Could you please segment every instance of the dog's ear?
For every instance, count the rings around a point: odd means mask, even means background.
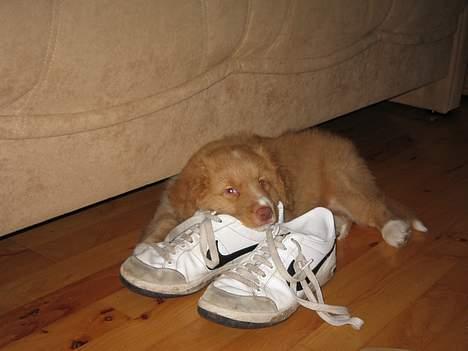
[[[255,147],[255,152],[263,158],[267,164],[267,167],[272,171],[273,175],[270,180],[274,189],[275,189],[278,194],[279,198],[287,209],[293,209],[294,205],[293,200],[291,189],[292,189],[291,182],[292,177],[289,174],[288,170],[280,165],[277,161],[274,153],[270,152],[266,147],[259,143]]]
[[[197,158],[189,160],[189,161],[181,172],[176,178],[174,182],[168,190],[168,194],[169,200],[174,209],[179,220],[184,220],[190,217],[199,209],[198,205],[200,201],[207,193],[209,179],[207,169],[205,165],[201,159]]]
[[[292,179],[289,172],[286,167],[277,166],[275,170],[278,176],[276,180],[276,184],[274,185],[279,193],[283,203],[286,209],[293,210],[294,208],[294,201],[292,193],[293,188],[291,183]]]

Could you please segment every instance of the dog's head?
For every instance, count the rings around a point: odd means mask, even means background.
[[[267,225],[275,222],[278,218],[277,203],[281,200],[287,207],[288,199],[284,176],[271,156],[260,143],[251,142],[241,143],[227,143],[219,142],[210,144],[203,148],[191,158],[175,182],[170,195],[171,202],[183,206],[184,217],[189,217],[198,209],[212,210],[217,212],[231,215],[237,218],[247,227],[260,229]]]

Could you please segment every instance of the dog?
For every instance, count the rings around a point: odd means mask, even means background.
[[[301,132],[289,132],[275,138],[271,138],[254,135],[236,135],[209,143],[203,147],[190,158],[179,175],[170,180],[153,219],[144,231],[142,240],[146,242],[161,242],[171,229],[194,214],[197,209],[208,210],[231,215],[240,220],[245,226],[261,230],[278,220],[277,202],[281,201],[284,205],[285,221],[290,220],[317,206],[328,207],[334,214],[337,238],[344,238],[348,233],[352,223],[373,227],[380,231],[385,241],[391,246],[400,247],[407,243],[412,230],[427,231],[423,223],[402,205],[386,197],[378,187],[371,172],[351,141],[328,132],[314,128]]]

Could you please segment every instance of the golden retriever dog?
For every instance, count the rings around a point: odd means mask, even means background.
[[[387,243],[392,246],[399,247],[405,244],[409,238],[412,229],[423,231],[428,230],[409,211],[396,202],[387,198],[378,188],[370,171],[352,143],[346,139],[318,129],[312,129],[302,132],[290,132],[276,138],[267,138],[254,135],[240,135],[229,137],[207,144],[192,156],[179,175],[170,181],[152,221],[144,231],[143,240],[147,242],[161,241],[172,228],[194,214],[197,209],[209,210],[231,215],[240,220],[245,226],[261,230],[278,219],[277,203],[282,200],[285,210],[285,221],[290,220],[317,206],[327,207],[333,212],[338,237],[346,236],[353,222],[378,229]]]

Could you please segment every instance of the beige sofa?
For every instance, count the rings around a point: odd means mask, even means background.
[[[65,0],[0,1],[0,235],[5,234],[176,174],[192,152],[207,141],[238,131],[250,131],[266,135],[276,135],[288,129],[305,128],[374,103],[435,83],[399,98],[403,102],[445,112],[457,106],[460,94],[457,75],[464,67],[464,1],[407,0],[311,0],[307,1],[267,0],[180,1],[176,0],[91,0],[87,1]]]

